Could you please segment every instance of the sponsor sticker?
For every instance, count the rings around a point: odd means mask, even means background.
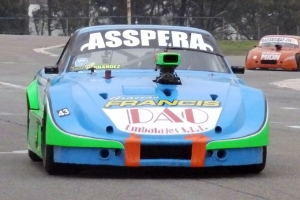
[[[279,60],[281,55],[281,53],[268,52],[264,52],[263,54],[262,52],[261,59],[262,60]]]
[[[266,43],[288,43],[298,45],[298,43],[297,39],[285,37],[266,37],[262,38],[260,42],[261,44]]]
[[[222,109],[221,107],[213,108],[204,108],[176,107],[148,107],[146,108],[129,108],[109,109],[103,108],[103,110],[116,126],[119,130],[130,133],[134,133],[144,135],[177,135],[181,134],[202,133],[214,129]]]
[[[107,102],[104,107],[106,108],[121,107],[136,107],[155,106],[180,106],[185,107],[183,106],[202,107],[219,107],[221,106],[221,102],[217,101],[212,101],[192,100],[171,100],[173,101],[165,100],[161,99],[161,100],[148,99],[144,100],[140,99],[128,99],[124,100],[120,99],[116,100],[117,99],[109,99],[111,100]]]
[[[84,70],[88,70],[92,68],[99,70],[100,69],[120,69],[121,65],[110,64],[106,64],[98,65],[91,64],[91,65],[80,66],[70,67],[70,70],[73,71]]]
[[[118,96],[112,97],[109,99],[110,101],[119,100],[126,100],[141,99],[157,99],[160,97],[156,96],[146,95],[148,96]]]
[[[80,67],[86,65],[88,63],[88,59],[86,58],[78,58],[75,62],[75,66],[78,67]]]
[[[122,46],[131,47],[138,47],[136,46],[145,47],[149,47],[152,43],[156,47],[172,47],[193,49],[213,52],[213,47],[205,42],[201,33],[188,33],[180,31],[171,30],[121,30],[123,31],[115,30],[110,30],[112,31],[91,33],[89,36],[89,42],[81,46],[81,51],[88,50],[102,49],[109,48],[118,48]]]

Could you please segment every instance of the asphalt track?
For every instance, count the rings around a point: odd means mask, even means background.
[[[58,199],[62,200],[103,199],[156,199],[189,200],[200,199],[225,200],[240,199],[247,200],[268,199],[272,200],[281,199],[288,200],[300,199],[300,158],[299,153],[300,135],[299,131],[300,125],[299,119],[300,113],[300,72],[266,71],[247,71],[242,77],[248,85],[262,89],[268,99],[270,111],[271,139],[268,151],[267,164],[265,170],[257,175],[234,174],[219,170],[213,171],[199,170],[195,171],[185,170],[164,170],[156,169],[134,170],[101,170],[97,168],[89,169],[78,175],[50,176],[43,169],[41,163],[32,163],[26,153],[26,116],[25,87],[31,82],[36,71],[47,65],[53,65],[57,59],[56,55],[62,50],[58,46],[66,42],[68,38],[58,37],[14,36],[0,35],[0,181],[0,200],[38,200],[43,199],[47,200]],[[244,57],[228,57],[229,61],[234,65],[243,65]]]

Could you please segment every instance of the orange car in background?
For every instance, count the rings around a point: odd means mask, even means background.
[[[263,69],[274,69],[293,70],[300,71],[300,36],[284,35],[267,35],[262,37],[257,46],[249,51],[246,57],[245,65],[246,69],[251,70],[258,69],[256,68]]]

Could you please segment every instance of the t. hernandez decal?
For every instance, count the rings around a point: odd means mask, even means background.
[[[121,65],[109,64],[102,64],[98,65],[94,64],[89,64],[91,65],[80,66],[70,67],[71,72],[72,71],[87,70],[91,69],[92,68],[99,70],[100,69],[120,69]]]
[[[91,50],[109,48],[117,48],[121,46],[133,47],[140,46],[144,47],[151,46],[150,43],[154,41],[158,44],[155,46],[164,47],[168,46],[171,47],[195,49],[206,51],[210,51],[213,52],[213,47],[209,44],[205,43],[202,35],[198,33],[188,33],[180,31],[158,30],[129,30],[119,31],[116,30],[112,31],[91,33],[89,37],[89,42],[81,46],[81,51],[86,50],[86,49]]]
[[[154,107],[148,108],[133,108],[107,109],[103,108],[103,110],[112,121],[118,129],[125,132],[132,133],[150,135],[170,135],[181,134],[202,133],[214,129],[222,109],[221,107],[213,108],[202,108],[176,107]]]

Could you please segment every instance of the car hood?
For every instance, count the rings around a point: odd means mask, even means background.
[[[205,73],[200,76],[196,76],[191,73],[185,74],[178,74],[181,79],[182,85],[167,85],[154,83],[153,80],[156,76],[150,75],[124,77],[118,76],[108,80],[101,77],[83,77],[74,76],[64,77],[59,84],[52,86],[50,92],[52,108],[54,113],[61,109],[65,108],[69,109],[72,117],[60,117],[54,114],[55,121],[60,124],[61,128],[69,132],[77,132],[84,133],[88,132],[92,136],[96,136],[100,134],[112,132],[119,136],[130,133],[134,133],[142,135],[182,135],[196,133],[204,133],[211,138],[215,137],[219,133],[225,133],[217,136],[226,139],[230,134],[233,137],[239,137],[237,133],[243,129],[248,130],[243,134],[252,134],[260,129],[265,118],[265,100],[263,94],[259,90],[253,89],[239,83],[239,79],[232,75],[225,76],[222,74]],[[63,92],[66,100],[54,101],[57,97],[56,92]],[[256,118],[248,120],[249,115],[253,117],[255,111]]]
[[[282,47],[282,49],[278,50],[274,47],[257,47],[253,49],[249,52],[252,54],[255,54],[260,55],[265,53],[270,54],[275,54],[287,56],[293,55],[298,52],[299,52],[299,49],[291,48]]]

